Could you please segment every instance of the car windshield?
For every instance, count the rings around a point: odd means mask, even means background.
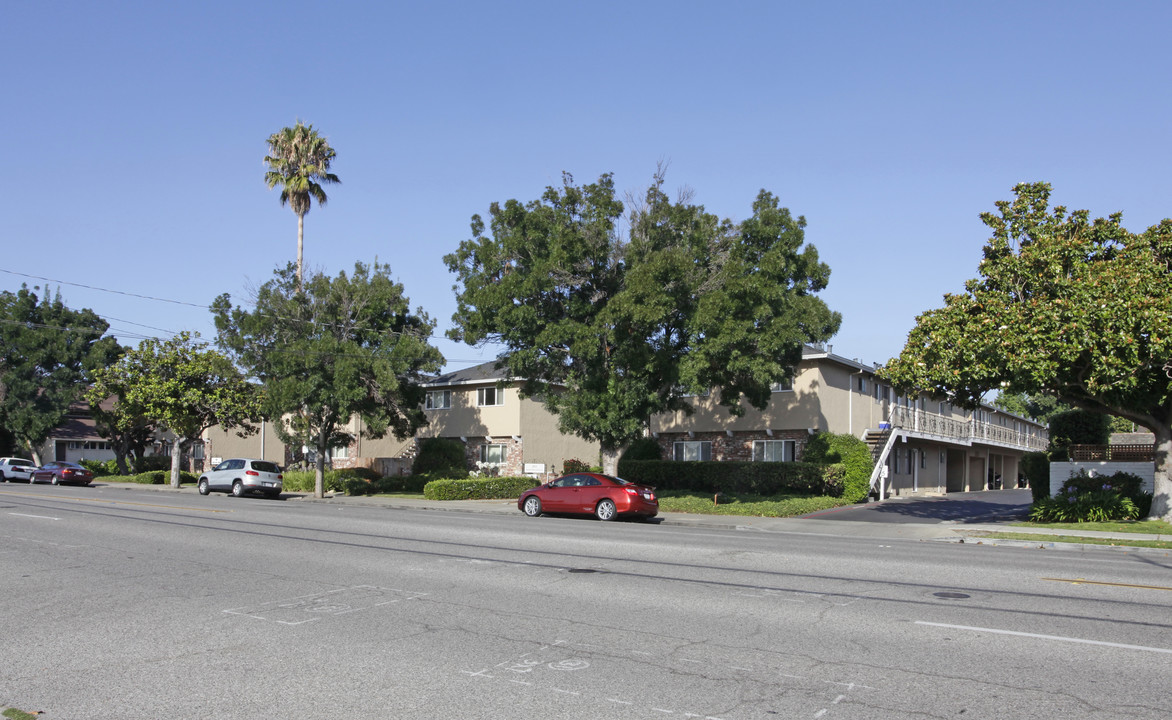
[[[279,473],[280,471],[276,464],[268,461],[252,461],[251,464],[252,469],[260,472]]]
[[[11,459],[8,464],[11,466],[26,466],[31,467],[35,465],[31,461],[19,459]]]

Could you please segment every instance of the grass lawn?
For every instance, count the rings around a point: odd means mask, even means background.
[[[1023,527],[1089,531],[1118,532],[1152,534],[1165,534],[1172,535],[1172,524],[1164,521],[1156,521],[1145,520],[1137,521],[1088,522],[1080,523],[1040,523],[1030,522],[1016,523],[1015,526]]]
[[[792,517],[831,508],[852,504],[839,498],[824,496],[765,496],[721,494],[719,503],[715,503],[712,495],[702,495],[687,491],[666,491],[658,494],[659,509],[663,512],[771,517]]]

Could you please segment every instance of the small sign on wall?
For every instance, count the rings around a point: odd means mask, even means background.
[[[546,465],[543,463],[525,463],[523,466],[523,473],[527,475],[534,474],[544,474],[546,471]]]

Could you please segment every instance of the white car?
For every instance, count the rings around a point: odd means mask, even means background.
[[[267,460],[235,458],[222,461],[211,470],[202,474],[198,481],[198,489],[201,495],[208,495],[211,491],[228,492],[237,497],[252,493],[259,493],[270,498],[278,498],[283,488],[281,469],[274,463]]]
[[[38,468],[31,460],[21,458],[7,457],[0,457],[0,482],[18,480],[32,483],[32,472]]]

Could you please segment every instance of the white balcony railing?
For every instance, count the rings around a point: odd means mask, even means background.
[[[1039,429],[1021,430],[986,422],[948,417],[918,409],[899,406],[892,406],[889,411],[889,424],[893,428],[968,445],[977,442],[1041,451],[1048,447],[1048,435]]]

